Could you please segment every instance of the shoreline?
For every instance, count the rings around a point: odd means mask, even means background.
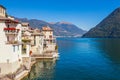
[[[36,55],[39,57],[34,56],[32,56],[30,57],[34,60],[32,62],[31,60],[30,67],[30,68],[24,72],[25,71],[21,71],[25,73],[23,75],[21,75],[22,73],[20,75],[22,76],[16,75],[19,76],[17,79],[15,77],[15,80],[19,80],[20,80],[27,76],[30,72],[32,67],[37,61],[42,60],[44,60],[51,59],[49,60],[53,59],[51,60],[58,58],[59,56],[59,54],[57,52],[55,56],[53,54],[51,58],[51,56],[47,57],[49,56],[45,57],[47,56],[40,57],[38,56],[40,55]]]
[[[26,72],[26,74],[21,76],[20,78],[14,80],[24,80],[25,77],[28,76],[28,75],[30,72],[33,65],[37,62],[44,60],[57,60],[58,56],[57,58],[35,58],[36,60],[35,61],[31,63],[31,66],[29,72]]]
[[[30,72],[32,67],[37,61],[41,60],[45,60],[49,59],[47,60],[51,59],[49,60],[53,59],[51,60],[58,58],[59,56],[58,54],[58,57],[52,57],[54,58],[49,57],[45,58],[45,57],[40,58],[38,57],[39,58],[33,57],[32,56],[33,62],[32,60],[29,66],[28,65],[29,69],[22,70],[21,72],[17,74],[18,73],[13,74],[15,73],[11,74],[9,75],[11,76],[7,75],[6,75],[0,78],[0,80],[21,80],[27,76]],[[22,67],[24,66],[23,64]],[[18,71],[19,71],[19,70],[18,69]]]
[[[29,70],[25,70],[23,71],[14,78],[14,80],[21,80],[22,79],[29,74],[32,67],[36,62],[37,61],[33,61],[32,63],[31,61],[30,68]]]

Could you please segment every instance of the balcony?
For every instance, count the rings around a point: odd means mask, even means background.
[[[48,39],[44,39],[44,44],[56,44],[56,38],[54,37]]]
[[[10,28],[4,28],[5,34],[8,35],[17,35],[19,31],[19,29],[14,28],[16,27],[12,27]]]
[[[22,39],[23,44],[31,44],[31,39]]]
[[[43,45],[45,46],[50,45],[56,45],[56,42],[52,41],[54,42],[48,41],[44,41]]]
[[[14,45],[21,45],[21,42],[19,41],[7,41],[6,44],[11,45],[9,44]]]
[[[48,38],[44,38],[45,41],[56,40],[56,38],[55,37],[52,37]]]

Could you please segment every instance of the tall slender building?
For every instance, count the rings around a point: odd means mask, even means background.
[[[17,70],[18,69],[19,69],[22,64],[21,49],[21,25],[18,21],[14,20],[14,18],[6,16],[6,8],[1,5],[0,6],[0,75],[4,75],[16,72]]]

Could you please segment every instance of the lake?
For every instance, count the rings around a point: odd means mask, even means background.
[[[59,48],[60,57],[56,60],[40,60],[35,64],[33,66],[30,73],[24,80],[120,80],[120,39],[110,39],[86,38],[58,38],[57,41]]]

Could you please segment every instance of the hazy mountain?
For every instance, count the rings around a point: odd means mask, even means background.
[[[26,18],[15,18],[18,20],[22,22],[29,22],[31,27],[36,28],[40,28],[41,30],[41,27],[46,26],[50,26],[52,29],[53,27],[54,33],[56,36],[79,36],[83,35],[86,31],[83,30],[79,28],[75,25],[68,22],[53,22],[49,23],[45,21],[35,19],[31,19],[29,20]]]
[[[95,27],[90,30],[85,34],[81,37],[91,37],[100,38],[98,37],[102,38],[100,37],[105,38],[120,38],[120,8],[118,8],[115,10],[107,17]]]

